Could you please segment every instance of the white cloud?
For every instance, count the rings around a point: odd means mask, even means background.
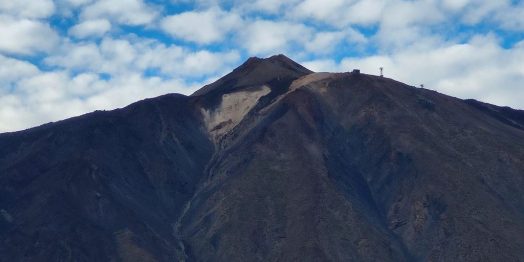
[[[176,45],[167,46],[154,40],[140,39],[116,39],[105,37],[98,45],[94,43],[69,43],[63,46],[60,52],[45,59],[47,65],[58,66],[71,71],[84,71],[100,73],[105,73],[113,75],[121,75],[133,72],[144,72],[151,69],[158,70],[162,73],[174,77],[192,77],[199,78],[213,75],[223,72],[240,59],[240,55],[238,51],[217,52],[212,52],[204,50],[198,51],[191,51]]]
[[[170,74],[178,74],[184,76],[207,76],[218,73],[224,73],[235,63],[239,62],[240,55],[237,51],[233,51],[214,53],[203,50],[201,51],[193,52],[185,55],[180,64],[168,64],[160,67],[163,72]]]
[[[111,29],[111,24],[108,20],[104,19],[96,19],[94,20],[88,20],[74,26],[69,29],[69,34],[77,38],[81,39],[91,37],[98,37],[102,36],[106,33]]]
[[[18,92],[22,92],[26,94],[26,99],[28,102],[33,104],[45,102],[51,103],[63,99],[67,94],[67,87],[68,75],[64,72],[44,72],[22,80],[18,84]]]
[[[430,1],[392,1],[386,5],[385,10],[379,22],[379,29],[376,35],[374,36],[378,44],[384,49],[398,48],[403,49],[410,45],[419,44],[426,41],[438,41],[442,36],[433,34],[432,30],[432,26],[441,24],[446,22],[446,17],[434,2]]]
[[[189,78],[200,78],[204,76],[213,76],[217,74],[223,74],[239,61],[240,55],[238,51],[218,52],[212,52],[204,50],[193,52],[177,46],[166,46],[162,44],[154,44],[146,47],[147,51],[138,58],[136,64],[141,68],[157,69],[164,74],[173,76],[177,76]]]
[[[361,33],[351,28],[349,28],[343,31],[325,32],[321,31],[316,33],[309,40],[304,42],[304,46],[305,50],[309,52],[314,54],[327,55],[331,54],[338,48],[340,44],[351,44],[356,48],[367,43],[368,39]]]
[[[174,37],[201,44],[208,44],[223,40],[232,30],[239,27],[242,23],[242,19],[236,13],[229,13],[216,8],[215,8],[204,11],[192,11],[166,17],[161,23],[162,29]]]
[[[284,1],[278,0],[257,0],[255,1],[245,1],[247,2],[245,8],[249,11],[254,11],[273,14],[279,13],[278,12],[282,9],[280,8],[286,4]]]
[[[55,15],[56,15],[64,19],[75,18],[76,18],[77,14],[81,11],[81,8],[87,5],[92,3],[94,0],[54,0],[55,4]]]
[[[120,39],[104,38],[98,45],[92,42],[75,44],[76,43],[70,43],[62,47],[61,51],[45,59],[46,64],[57,66],[73,71],[83,71],[99,73],[104,73],[113,75],[122,74],[136,70],[134,62],[137,56],[138,51],[129,41]]]
[[[511,6],[509,5],[505,8],[499,10],[494,16],[494,20],[500,24],[502,28],[518,31],[524,31],[524,2],[521,2],[517,5]]]
[[[52,0],[40,0],[36,1],[32,0],[0,0],[0,13],[5,13],[14,16],[22,18],[45,18],[51,16],[55,10],[55,6]]]
[[[0,52],[25,55],[30,55],[36,52],[44,51],[48,51],[54,47],[58,42],[59,38],[55,31],[47,24],[37,21],[26,19],[16,19],[12,17],[0,15]]]
[[[70,43],[63,46],[62,51],[46,58],[45,63],[54,66],[60,66],[68,69],[75,70],[85,70],[99,72],[101,71],[99,67],[103,65],[103,59],[98,46],[94,43],[86,43],[74,44]]]
[[[58,0],[64,2],[69,5],[72,6],[77,7],[85,5],[93,2],[95,0]]]
[[[237,9],[247,13],[258,13],[273,14],[273,15],[281,13],[291,9],[298,3],[302,0],[289,0],[285,1],[277,0],[261,0],[249,1],[237,0],[234,5],[239,7]]]
[[[341,29],[356,25],[361,26],[377,26],[378,31],[374,38],[383,49],[400,48],[419,41],[425,38],[432,38],[431,41],[435,41],[439,38],[445,40],[447,27],[453,32],[458,22],[471,26],[483,23],[494,23],[507,30],[524,30],[524,24],[524,4],[508,0],[495,1],[473,0],[433,1],[435,0],[419,1],[391,0],[386,1],[376,0],[335,0],[331,1],[313,0],[303,0],[289,11],[287,17],[301,23],[305,22],[323,25]]]
[[[15,130],[100,109],[110,109],[123,106],[140,99],[172,92],[190,93],[203,84],[216,79],[238,65],[242,57],[251,55],[266,56],[278,53],[287,53],[306,61],[305,66],[316,71],[347,71],[359,67],[365,72],[378,74],[378,67],[384,66],[386,76],[416,85],[423,83],[429,88],[464,98],[475,98],[498,104],[524,108],[524,88],[519,88],[524,81],[524,41],[504,49],[494,36],[471,37],[476,25],[493,26],[494,31],[506,30],[503,36],[513,39],[524,31],[524,4],[518,1],[450,0],[422,0],[418,1],[396,0],[291,0],[287,1],[267,0],[171,0],[170,3],[192,5],[195,9],[161,18],[162,6],[153,4],[164,2],[144,0],[20,0],[14,1],[0,0],[0,131]],[[145,38],[136,32],[147,32],[149,37],[153,37],[162,31],[184,41],[180,45],[167,43],[165,37]],[[348,57],[339,62],[329,58],[336,56],[338,60],[346,49],[366,57]],[[456,25],[474,28],[458,35]],[[354,28],[363,28],[374,33],[364,34]],[[73,23],[71,28],[63,26]]]
[[[300,3],[292,12],[294,16],[301,18],[312,18],[318,21],[327,22],[331,23],[337,20],[340,21],[341,10],[348,10],[348,6],[350,1],[344,0],[334,0],[330,1],[314,0],[305,0]]]
[[[75,76],[66,71],[41,72],[26,62],[7,59],[0,57],[0,69],[5,65],[16,65],[21,68],[25,68],[26,72],[12,79],[12,91],[0,89],[3,93],[0,97],[0,132],[15,131],[52,121],[56,121],[101,109],[112,109],[125,106],[135,101],[168,93],[192,93],[199,85],[188,85],[179,79],[165,79],[157,77],[145,77],[140,73],[131,73],[114,76],[109,80],[101,79],[97,74],[83,73]]]
[[[320,23],[327,24],[340,28],[350,25],[369,25],[377,23],[381,19],[386,5],[389,1],[373,0],[361,0],[357,1],[351,0],[335,0],[331,1],[313,0],[305,0],[300,3],[290,12],[290,16],[302,20],[313,20]]]
[[[459,11],[466,7],[472,0],[443,0],[442,3],[443,7],[448,10],[453,11]]]
[[[39,72],[38,68],[32,64],[27,62],[15,59],[0,55],[0,95],[6,92],[11,87],[13,83],[22,79],[33,75]]]
[[[238,42],[247,50],[250,55],[264,55],[281,53],[285,53],[289,51],[292,44],[304,44],[307,40],[311,39],[312,31],[313,30],[301,24],[297,24],[288,22],[277,22],[266,20],[257,20],[245,26],[242,31],[239,32],[239,37]]]
[[[519,1],[503,0],[496,1],[476,0],[444,0],[440,1],[430,0],[409,1],[403,0],[333,0],[329,1],[319,0],[304,0],[296,4],[288,13],[290,17],[303,21],[312,21],[340,28],[350,25],[379,25],[383,27],[400,29],[403,27],[429,25],[435,25],[441,22],[452,21],[456,18],[464,23],[472,25],[491,20],[494,15],[502,17],[506,16],[505,23],[510,25],[515,18],[520,21],[522,16],[520,10],[523,4]]]
[[[104,38],[99,47],[101,55],[104,61],[99,65],[102,72],[113,73],[126,72],[128,67],[133,67],[133,63],[137,56],[140,51],[135,48],[132,43],[124,39],[120,39]]]
[[[188,86],[182,81],[175,79],[165,80],[158,77],[144,77],[139,74],[130,74],[128,75],[114,78],[110,80],[99,83],[102,87],[102,91],[85,99],[85,103],[91,108],[96,109],[112,109],[118,107],[122,107],[142,99],[161,95],[169,93],[182,93],[187,94],[192,92],[197,89],[193,86]]]
[[[301,64],[305,67],[313,71],[318,72],[335,72],[340,71],[340,66],[336,62],[331,59],[324,59],[320,60],[315,60],[302,62]],[[349,70],[344,70],[347,71]]]
[[[468,24],[476,24],[481,22],[481,21],[489,19],[493,15],[499,10],[502,10],[509,6],[511,1],[509,0],[487,1],[476,0],[472,0],[470,4],[463,10],[462,21]]]
[[[344,32],[320,32],[315,35],[311,41],[306,41],[305,46],[306,50],[314,53],[327,54],[332,52],[345,37]]]
[[[18,130],[50,121],[55,121],[100,109],[112,109],[125,106],[135,101],[172,92],[190,94],[203,85],[202,78],[213,79],[231,69],[232,65],[237,63],[240,58],[238,51],[214,52],[204,50],[192,51],[176,45],[167,46],[155,40],[136,37],[117,39],[105,37],[98,43],[89,41],[79,42],[63,40],[62,45],[54,50],[52,54],[44,59],[44,63],[55,69],[45,72],[29,62],[0,55],[0,132]],[[161,77],[144,73],[151,70],[166,74]],[[196,83],[188,84],[188,80],[195,78]]]
[[[151,23],[158,16],[158,11],[141,0],[99,0],[85,7],[80,15],[81,18],[85,20],[100,19],[107,19],[119,24],[132,25],[143,25]]]
[[[388,4],[380,22],[382,29],[390,29],[403,28],[409,26],[416,25],[418,26],[434,24],[445,20],[445,17],[436,5],[427,1],[395,1],[395,2]],[[422,13],[421,10],[425,10]]]
[[[383,15],[385,6],[387,2],[380,0],[362,0],[351,3],[353,4],[348,8],[348,13],[344,18],[346,19],[347,23],[363,25],[368,25],[373,24],[380,20]],[[338,10],[336,11],[340,12],[343,10]],[[390,10],[385,10],[388,12]]]

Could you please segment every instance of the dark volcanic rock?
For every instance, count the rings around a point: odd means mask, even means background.
[[[236,90],[252,86],[270,85],[275,89],[282,89],[287,90],[287,87],[296,79],[313,72],[283,55],[277,55],[266,59],[262,59],[257,57],[251,57],[243,64],[227,75],[212,84],[207,85],[195,92],[192,96],[197,96],[208,95],[212,93],[220,95]]]
[[[313,73],[280,54],[267,59],[252,58],[228,75],[190,96],[168,95],[135,103],[123,109],[95,113],[19,132],[0,135],[0,261],[523,261],[524,257],[524,118],[523,112],[470,100],[465,101],[376,76],[345,73]]]

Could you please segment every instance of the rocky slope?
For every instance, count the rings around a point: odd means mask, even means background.
[[[191,96],[167,95],[138,102],[122,109],[95,113],[19,132],[0,135],[0,261],[496,261],[524,261],[524,112],[469,100],[465,101],[377,76],[347,73],[314,73],[280,54],[266,59],[252,58],[217,82],[204,87]]]

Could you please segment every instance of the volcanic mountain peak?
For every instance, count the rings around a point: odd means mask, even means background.
[[[251,58],[228,75],[189,96],[171,94],[138,102],[125,108],[106,112],[98,112],[24,131],[0,135],[0,261],[240,261],[521,261],[524,255],[524,112],[472,101],[465,101],[377,76],[355,73],[313,73],[283,55],[265,59]]]
[[[240,66],[227,75],[213,83],[195,92],[192,96],[204,100],[203,105],[201,109],[203,120],[210,135],[213,141],[218,141],[220,137],[227,133],[240,123],[245,116],[258,104],[261,108],[274,98],[285,93],[289,90],[290,85],[294,81],[312,73],[312,72],[284,55],[280,54],[266,58],[251,57]],[[259,104],[259,100],[268,94],[267,102]]]
[[[304,67],[283,54],[279,54],[266,58],[252,57],[248,58],[245,62],[232,72],[246,73],[250,72],[254,70],[267,70],[266,73],[287,74],[308,74],[312,72],[312,71]]]
[[[256,86],[268,85],[273,90],[287,88],[292,81],[302,76],[312,73],[312,71],[297,63],[284,55],[280,54],[265,59],[256,57],[252,57],[245,61],[242,65],[235,69],[230,73],[211,84],[207,85],[193,93],[192,96],[199,96],[218,93],[223,94],[234,90]]]

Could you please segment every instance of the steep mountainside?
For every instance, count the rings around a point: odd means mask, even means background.
[[[107,112],[97,112],[20,132],[0,134],[0,261],[520,261],[524,260],[524,112],[469,100],[465,101],[377,76],[349,73],[314,73],[282,55],[265,59],[252,58],[217,82],[204,87],[191,96],[167,95],[138,102],[125,108]]]

